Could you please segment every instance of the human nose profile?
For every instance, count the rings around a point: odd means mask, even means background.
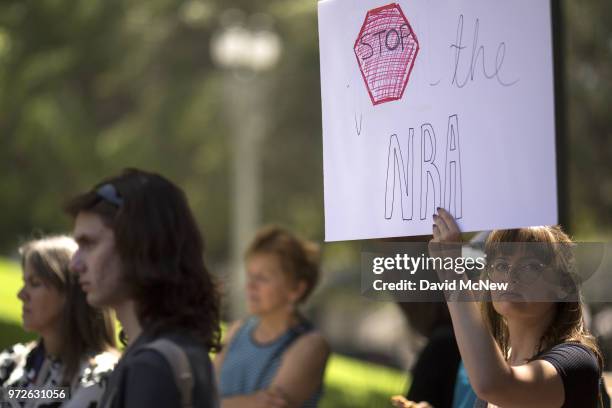
[[[18,299],[24,302],[27,300],[27,292],[25,286],[25,285],[21,287],[17,294]]]
[[[77,250],[73,256],[70,261],[69,268],[72,272],[77,274],[80,275],[84,272],[84,262],[83,262],[80,250]]]

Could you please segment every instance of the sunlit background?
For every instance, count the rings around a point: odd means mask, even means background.
[[[138,167],[162,173],[184,187],[206,238],[208,262],[225,287],[224,319],[239,318],[243,310],[241,253],[259,225],[279,222],[311,240],[324,241],[321,115],[316,0],[230,0],[191,1],[46,0],[28,1],[6,0],[0,3],[0,264],[0,348],[29,337],[20,330],[20,305],[16,297],[21,278],[15,251],[21,241],[45,233],[69,232],[72,221],[60,212],[61,203],[103,177],[127,167]],[[567,210],[565,227],[577,240],[611,241],[612,232],[612,1],[596,0],[576,2],[565,0],[562,4],[563,117],[566,155],[558,162],[566,174],[560,183],[565,193],[559,198]],[[389,393],[405,393],[410,381],[406,374],[422,341],[410,328],[396,304],[371,302],[359,296],[359,242],[324,244],[324,279],[306,310],[337,351],[326,375],[327,394],[322,406],[384,406]],[[601,319],[601,338],[612,340],[611,318]],[[594,315],[610,311],[600,303],[593,306]]]

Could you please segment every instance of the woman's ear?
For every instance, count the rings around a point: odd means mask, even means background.
[[[302,280],[299,280],[296,284],[292,291],[290,295],[290,298],[293,303],[298,303],[299,301],[305,293],[307,289],[307,285],[306,281]]]

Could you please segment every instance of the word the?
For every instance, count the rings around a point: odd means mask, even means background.
[[[461,88],[467,85],[468,81],[474,81],[480,58],[481,62],[481,68],[482,73],[486,79],[491,79],[495,78],[500,85],[505,86],[513,86],[518,80],[509,82],[502,79],[500,74],[504,61],[506,53],[506,46],[505,42],[500,42],[497,48],[493,69],[489,71],[485,65],[485,45],[479,45],[479,18],[475,21],[471,55],[468,71],[464,78],[460,79],[458,73],[463,54],[462,53],[466,47],[463,43],[463,15],[459,16],[455,42],[451,43],[450,48],[454,50],[454,72],[451,84]]]

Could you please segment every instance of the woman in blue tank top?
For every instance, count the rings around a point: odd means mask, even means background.
[[[247,278],[246,294],[249,317],[231,325],[227,334],[224,349],[214,358],[223,408],[242,407],[257,408],[316,407],[322,393],[322,380],[330,348],[326,341],[298,311],[298,305],[305,301],[316,285],[319,273],[319,250],[316,244],[298,238],[288,231],[278,227],[266,227],[259,231],[245,255]]]

